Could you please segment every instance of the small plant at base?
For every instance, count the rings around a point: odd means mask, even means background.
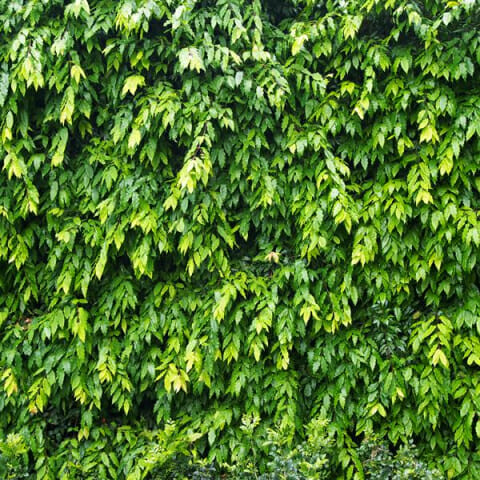
[[[0,440],[0,478],[7,480],[17,480],[29,477],[28,468],[28,449],[23,438],[20,434],[9,434],[4,441]]]
[[[436,469],[432,469],[424,462],[418,459],[418,452],[413,442],[400,447],[395,454],[390,451],[385,442],[379,442],[374,439],[368,439],[359,447],[359,455],[362,460],[364,467],[365,478],[369,480],[437,480],[443,478],[440,472]]]

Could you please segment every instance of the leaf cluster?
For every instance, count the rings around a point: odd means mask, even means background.
[[[38,478],[58,478],[66,460],[97,478],[110,478],[142,440],[176,421],[187,432],[201,435],[192,441],[199,456],[222,465],[244,456],[242,415],[264,418],[263,427],[252,432],[252,443],[259,443],[264,430],[280,422],[301,439],[304,425],[319,415],[327,419],[340,450],[333,467],[340,478],[361,479],[362,473],[352,449],[374,433],[392,449],[414,438],[421,456],[451,478],[479,478],[480,394],[480,301],[478,260],[480,252],[480,112],[480,8],[477,0],[445,1],[361,0],[251,0],[0,0],[0,439],[23,432],[27,436]],[[117,434],[127,442],[119,454],[109,448]],[[100,465],[89,444],[106,454]],[[151,462],[164,461],[158,451]]]

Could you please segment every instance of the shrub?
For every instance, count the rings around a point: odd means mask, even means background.
[[[9,434],[5,440],[0,441],[0,474],[2,479],[13,479],[17,480],[30,477],[28,470],[28,449],[21,435],[17,433],[18,434]]]
[[[438,470],[430,468],[429,465],[418,458],[418,453],[412,442],[399,448],[394,456],[385,442],[375,442],[370,439],[362,444],[358,453],[363,462],[365,477],[372,480],[431,480],[444,478]]]
[[[4,441],[21,432],[29,449],[28,463],[38,478],[76,478],[140,478],[191,453],[213,465],[236,464],[255,447],[261,469],[269,461],[302,474],[303,457],[343,478],[362,478],[355,446],[374,435],[388,451],[414,438],[420,457],[452,478],[479,478],[479,418],[479,206],[479,8],[477,0],[442,1],[436,0],[251,0],[0,0],[0,258],[0,435]],[[297,449],[274,460],[259,446],[268,428],[281,423],[292,434],[292,445],[303,445],[304,425],[317,416],[328,420],[337,453],[332,458]],[[246,447],[241,418],[263,418]],[[177,424],[174,440],[166,439],[170,420]]]
[[[56,468],[61,478],[72,479],[117,478],[163,480],[317,480],[334,478],[339,452],[333,433],[328,427],[328,422],[322,418],[313,419],[306,427],[306,439],[300,443],[295,443],[293,431],[285,425],[278,425],[259,435],[254,434],[259,425],[259,417],[247,416],[242,419],[242,436],[240,442],[245,452],[228,464],[218,465],[198,458],[192,445],[197,435],[183,431],[171,423],[162,431],[158,431],[154,434],[119,427],[116,436],[111,436],[112,428],[92,434],[93,438],[80,446],[75,439],[64,443],[62,465]],[[386,443],[375,439],[367,439],[359,448],[351,451],[363,476],[366,480],[439,480],[445,477],[419,458],[417,450],[412,443],[400,446],[393,455]],[[5,442],[0,443],[0,471],[5,479],[33,478],[33,467],[29,460],[27,447],[21,435],[10,435]]]

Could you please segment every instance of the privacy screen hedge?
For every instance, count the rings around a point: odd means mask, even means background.
[[[413,439],[426,457],[453,478],[480,479],[480,299],[479,284],[480,222],[480,3],[475,0],[452,1],[172,0],[0,0],[0,336],[0,433],[21,433],[28,444],[31,466],[44,478],[141,478],[148,469],[134,448],[173,419],[199,453],[221,462],[241,456],[241,415],[254,414],[261,418],[260,429],[276,424],[292,425],[299,434],[312,417],[325,417],[340,449],[338,476],[362,478],[352,447],[374,433],[394,447]],[[91,466],[88,454],[96,451],[98,464]],[[67,473],[92,467],[92,475]]]

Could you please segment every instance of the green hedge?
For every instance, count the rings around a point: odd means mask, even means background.
[[[333,461],[339,478],[364,478],[355,447],[373,434],[395,449],[413,438],[423,458],[451,478],[480,479],[480,294],[479,290],[480,204],[480,6],[478,1],[332,0],[73,0],[0,0],[0,235],[0,434],[21,434],[29,446],[28,463],[40,478],[121,478],[148,475],[135,454],[136,442],[158,435],[172,419],[194,453],[221,464],[247,457],[241,419],[247,413],[263,419],[252,438],[260,438],[269,426],[278,424],[302,435],[304,425],[316,416],[327,419],[339,453]],[[110,457],[95,444],[103,437],[105,446],[122,445]],[[65,473],[69,461],[77,470],[91,473]]]
[[[63,465],[58,469],[62,479],[97,479],[125,477],[129,480],[144,478],[152,480],[328,480],[335,478],[336,461],[339,451],[335,444],[334,434],[328,431],[328,420],[317,418],[305,427],[306,439],[298,444],[292,443],[293,433],[290,427],[278,426],[258,436],[257,429],[260,419],[254,416],[244,416],[242,420],[243,445],[246,455],[230,464],[221,464],[198,458],[189,448],[189,443],[195,438],[178,430],[174,424],[168,424],[165,430],[154,435],[133,431],[129,428],[119,427],[115,435],[115,428],[95,429],[86,449],[79,446],[77,440],[66,441],[62,446]],[[434,470],[418,458],[418,451],[412,442],[399,448],[393,455],[386,443],[373,438],[364,441],[354,453],[359,469],[365,474],[361,478],[372,480],[439,480],[444,477],[438,470]],[[16,479],[30,478],[28,457],[29,449],[21,435],[10,434],[4,441],[0,441],[0,473],[2,479]],[[263,465],[259,460],[259,453],[263,456]]]

